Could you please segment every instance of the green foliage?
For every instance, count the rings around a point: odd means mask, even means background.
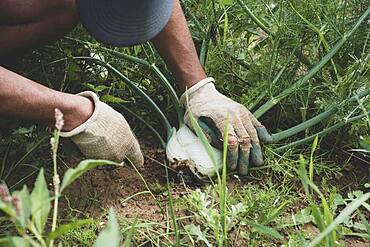
[[[61,185],[61,189],[60,187],[61,192],[72,183],[81,176],[88,171],[97,167],[100,166],[111,165],[109,166],[116,165],[120,165],[114,162],[105,160],[83,160],[78,164],[76,168],[70,168],[65,172]]]
[[[29,246],[31,245],[35,247],[54,246],[55,239],[67,233],[87,224],[91,223],[91,220],[80,220],[70,223],[62,225],[56,228],[58,213],[58,201],[59,193],[66,188],[77,179],[90,170],[98,166],[109,165],[118,165],[114,162],[99,160],[87,160],[83,161],[75,168],[71,168],[67,170],[64,176],[60,190],[59,187],[59,176],[57,172],[56,153],[58,149],[59,131],[55,130],[51,141],[54,169],[53,186],[54,184],[54,198],[50,198],[50,193],[44,175],[44,171],[42,168],[40,171],[31,194],[29,192],[26,185],[19,191],[15,191],[10,195],[6,184],[0,184],[0,210],[6,214],[7,219],[13,223],[18,236],[7,235],[7,237],[0,239],[0,243],[5,246]],[[111,209],[107,227],[99,236],[94,246],[104,246],[108,239],[113,246],[119,246],[120,240],[119,227],[114,213]],[[53,219],[51,232],[47,233],[45,229],[51,207],[52,200],[54,201],[53,214]]]
[[[309,170],[309,178],[312,183],[313,181],[314,167],[313,156],[314,158],[314,153],[317,147],[318,143],[318,136],[316,136],[312,144],[311,153],[310,153]]]
[[[333,233],[336,228],[339,224],[343,223],[346,218],[350,215],[357,209],[365,202],[370,198],[370,193],[366,193],[359,198],[350,203],[347,207],[342,210],[341,212],[325,229],[321,230],[321,232],[319,236],[313,240],[310,244],[310,246],[314,246],[317,244],[324,238],[330,234]],[[332,240],[334,242],[331,242],[334,247],[335,242]]]
[[[269,235],[280,240],[283,240],[283,236],[278,232],[274,229],[260,224],[249,220],[245,220],[244,223],[251,226],[252,228],[260,233],[265,235]]]
[[[192,238],[193,237],[192,236],[196,237],[195,241],[192,239],[193,244],[195,242],[204,242],[204,245],[205,243],[207,247],[210,247],[211,245],[207,239],[207,238],[203,232],[201,231],[200,226],[197,226],[193,224],[189,224],[184,227],[186,232],[190,235],[192,235],[188,237]]]
[[[56,239],[62,237],[68,233],[68,232],[75,231],[83,226],[90,224],[94,221],[90,219],[84,219],[82,220],[77,220],[70,223],[59,226],[55,231],[49,233],[46,242],[48,243],[52,242],[51,241]]]
[[[51,199],[49,193],[49,192],[46,181],[45,182],[44,171],[45,170],[41,169],[35,183],[34,188],[30,196],[31,204],[31,213],[33,217],[32,220],[34,222],[36,230],[39,232],[43,232],[44,230],[45,225],[47,221],[50,210],[50,203]]]
[[[297,172],[301,179],[303,184],[307,191],[307,187],[309,187],[321,197],[322,208],[319,208],[314,201],[310,202],[312,211],[312,215],[316,223],[320,230],[320,234],[311,242],[309,246],[314,246],[321,242],[325,238],[327,246],[336,246],[337,238],[337,233],[336,233],[338,226],[344,222],[348,216],[349,216],[355,211],[370,198],[370,193],[363,194],[358,198],[354,200],[343,209],[337,217],[333,221],[333,215],[331,211],[330,207],[325,197],[315,184],[308,178],[305,166],[305,162],[303,161],[298,171]]]
[[[260,234],[261,236],[272,237],[282,241],[282,235],[272,227],[266,225],[275,222],[280,222],[281,206],[288,203],[284,203],[278,207],[275,206],[276,200],[280,198],[278,191],[272,188],[270,190],[261,190],[253,186],[247,186],[244,190],[232,195],[228,192],[228,196],[225,213],[228,232],[233,232],[237,229],[237,234],[240,235],[241,240],[246,241],[253,236]],[[195,216],[200,221],[199,225],[187,226],[185,228],[188,233],[194,236],[197,231],[199,237],[197,241],[212,243],[213,239],[217,240],[217,236],[222,234],[222,229],[219,229],[221,212],[218,208],[219,200],[218,191],[210,186],[202,190],[198,189],[192,192],[186,199],[187,207]],[[233,246],[233,239],[228,239],[230,246]],[[259,219],[256,223],[254,219]],[[210,233],[208,229],[213,230]],[[259,244],[264,243],[259,241]],[[274,208],[277,210],[270,210]]]
[[[62,245],[81,246],[92,246],[97,236],[97,231],[98,233],[100,229],[99,226],[100,221],[97,219],[93,219],[89,224],[76,228],[71,231],[66,232],[62,235],[58,237],[60,242],[65,244]],[[77,220],[75,219],[71,219],[71,221]]]
[[[0,239],[0,244],[5,247],[29,247],[30,245],[27,241],[20,237],[9,237],[11,236],[7,237],[2,239]]]
[[[357,150],[360,155],[369,151],[369,95],[360,96],[369,85],[370,41],[367,25],[368,4],[365,0],[345,1],[286,1],[228,0],[212,1],[187,0],[182,2],[202,62],[208,74],[216,78],[217,89],[261,115],[260,120],[273,132],[278,144],[265,147],[266,162],[264,167],[252,169],[251,174],[239,184],[238,176],[226,176],[225,167],[217,179],[217,185],[190,190],[183,200],[190,218],[183,219],[176,215],[179,205],[172,201],[170,178],[166,173],[168,200],[173,227],[169,221],[161,225],[165,234],[155,231],[159,224],[138,221],[126,223],[126,245],[148,241],[154,245],[165,237],[168,244],[201,245],[211,246],[228,242],[232,246],[234,239],[256,246],[284,245],[297,246],[320,243],[329,246],[340,242],[345,236],[368,237],[369,225],[365,216],[369,210],[368,194],[358,191],[346,193],[339,188],[328,196],[325,191],[330,191],[323,182],[328,176],[346,174],[340,160],[330,160],[340,150]],[[127,48],[106,48],[78,28],[66,39],[51,47],[33,53],[27,75],[37,81],[44,81],[52,88],[76,92],[89,89],[100,95],[102,100],[120,109],[131,108],[134,117],[127,116],[136,135],[150,139],[153,135],[163,141],[169,127],[181,124],[182,117],[174,87],[174,80],[150,44]],[[32,173],[40,173],[30,195],[25,187],[12,195],[20,201],[21,212],[9,201],[0,200],[0,208],[15,227],[10,232],[19,235],[0,239],[0,245],[9,246],[47,245],[53,240],[72,245],[92,246],[99,228],[97,221],[77,220],[60,226],[51,232],[45,232],[50,222],[50,203],[55,200],[48,188],[40,164],[45,164],[45,153],[49,149],[44,131],[33,126],[26,126],[7,132],[0,141],[0,179],[11,180],[12,174],[18,174],[24,167],[32,171],[9,184],[11,189],[19,188]],[[81,175],[102,161],[84,161],[64,175],[60,190],[62,192]],[[111,235],[118,241],[117,224],[112,216],[107,230],[103,230],[99,240]],[[302,229],[305,224],[316,225],[320,232],[318,236],[310,236]],[[157,113],[149,109],[143,93],[157,106]],[[297,184],[298,178],[293,171],[296,167],[306,192]],[[74,59],[78,56],[98,59],[101,64],[85,59]],[[228,190],[226,181],[232,181],[239,186]],[[207,144],[206,138],[198,131],[199,137]],[[162,196],[162,188],[158,188],[158,196]],[[146,236],[139,236],[144,228]],[[107,69],[103,65],[108,63],[111,67]],[[46,169],[46,179],[51,178]],[[64,144],[64,150],[68,149],[68,144]],[[29,162],[36,166],[25,166]],[[297,158],[302,153],[302,160]]]
[[[110,246],[115,247],[119,247],[120,245],[121,238],[120,234],[119,227],[116,216],[112,208],[109,213],[109,220],[107,224],[107,225],[103,231],[101,231],[93,246],[94,247],[101,247],[106,246],[108,242]]]

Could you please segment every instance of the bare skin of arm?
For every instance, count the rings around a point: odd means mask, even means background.
[[[64,113],[65,125],[63,130],[70,131],[87,120],[93,112],[93,103],[88,99],[83,97],[56,91],[37,83],[25,78],[0,66],[0,115],[4,116],[8,116],[38,121],[50,126],[54,126],[54,109],[58,108]]]
[[[153,39],[152,41],[157,50],[168,66],[175,77],[181,90],[185,90],[186,87],[189,88],[206,77],[206,73],[200,63],[197,54],[185,17],[180,5],[179,1],[176,1],[172,15],[168,23],[162,32]]]
[[[47,1],[29,0],[26,5],[25,2],[20,0],[3,0],[0,4],[0,48],[0,59],[26,50],[38,46],[55,41],[77,25],[78,21],[77,15],[74,10],[74,0]],[[65,122],[64,131],[68,131],[73,129],[87,120],[92,114],[94,107],[92,102],[86,98],[56,91],[42,85],[19,75],[5,68],[0,66],[0,115],[22,119],[33,120],[49,126],[54,126],[54,108],[59,108],[64,114]],[[60,12],[55,12],[56,8]]]
[[[10,116],[21,119],[28,119],[37,121],[47,125],[52,126],[54,122],[54,108],[58,108],[65,114],[65,122],[64,131],[69,131],[80,125],[90,117],[93,111],[93,105],[91,101],[86,98],[56,91],[48,88],[14,73],[0,66],[0,116]],[[167,25],[152,41],[156,48],[167,64],[177,80],[181,89],[192,86],[197,82],[206,77],[206,75],[199,61],[180,3],[176,1],[172,15]],[[68,14],[61,12],[59,16],[50,15],[48,11],[41,11],[46,7],[40,7],[40,11],[21,10],[23,15],[18,14],[18,16],[23,16],[24,20],[20,24],[13,23],[0,29],[0,56],[11,51],[33,47],[37,44],[43,44],[51,41],[50,36],[55,40],[62,35],[62,30],[71,30],[77,23],[77,16],[75,12]],[[74,7],[69,5],[74,5],[74,0],[60,1],[63,5],[63,9],[69,13]],[[33,0],[28,1],[33,8],[37,8],[39,1]],[[14,4],[19,0],[11,0],[10,4]],[[56,29],[53,27],[62,25],[62,28]],[[35,16],[31,16],[38,12],[42,13]],[[50,4],[49,0],[42,4]],[[24,15],[27,12],[30,16]],[[67,2],[69,6],[64,6]],[[40,16],[43,12],[45,16]],[[25,34],[27,38],[22,38]],[[6,4],[6,0],[2,4]]]

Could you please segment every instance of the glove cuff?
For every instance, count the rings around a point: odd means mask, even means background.
[[[189,99],[193,94],[201,88],[209,83],[211,83],[215,82],[215,79],[212,77],[208,77],[204,79],[203,79],[185,91],[180,98],[180,102],[182,106],[185,106],[186,104],[186,99],[188,95]]]
[[[100,110],[100,102],[99,98],[94,92],[90,91],[83,91],[85,92],[78,93],[77,96],[82,96],[88,98],[92,100],[94,104],[94,111],[90,118],[83,123],[81,125],[70,131],[66,132],[61,131],[60,134],[61,137],[71,137],[81,133],[82,132],[84,132],[91,123],[95,121]]]

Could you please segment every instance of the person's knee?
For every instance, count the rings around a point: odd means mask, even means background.
[[[0,0],[0,25],[15,24],[24,24],[36,22],[39,22],[51,16],[56,15],[68,16],[69,15],[75,19],[76,13],[76,5],[75,0],[31,0],[23,1],[25,0]]]
[[[41,45],[55,42],[57,40],[73,29],[78,23],[78,17],[75,5],[75,0],[26,0],[0,0],[0,56],[11,55],[30,49],[36,48]],[[19,5],[18,9],[8,3],[14,1],[15,6]],[[4,7],[9,10],[5,12]]]

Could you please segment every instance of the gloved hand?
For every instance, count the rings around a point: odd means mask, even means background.
[[[85,122],[71,131],[67,132],[62,132],[59,134],[63,137],[71,137],[72,141],[76,144],[84,155],[88,158],[112,160],[110,161],[121,162],[127,157],[136,167],[141,168],[143,167],[144,159],[138,142],[132,132],[127,122],[123,116],[105,103],[101,102],[96,94],[89,91],[88,91],[77,94],[89,98],[93,101],[95,108],[91,117]]]
[[[273,140],[264,126],[242,105],[230,99],[217,91],[213,83],[214,79],[210,77],[202,80],[190,88],[181,96],[180,101],[186,110],[184,120],[187,125],[192,128],[189,115],[189,110],[191,112],[208,138],[212,145],[221,149],[222,148],[223,134],[227,118],[229,118],[228,137],[228,147],[227,162],[229,169],[233,170],[238,169],[239,174],[246,175],[251,164],[254,165],[261,165],[263,162],[262,152],[259,140],[269,143]]]

